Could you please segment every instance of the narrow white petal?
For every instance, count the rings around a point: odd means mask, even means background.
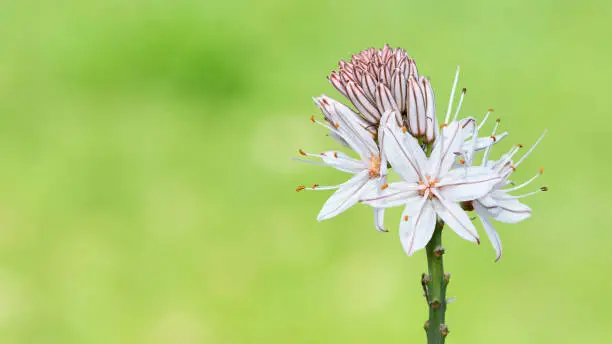
[[[408,204],[413,204],[421,199],[421,195],[416,191],[421,188],[418,184],[406,182],[397,182],[388,185],[384,190],[378,189],[379,190],[374,190],[369,194],[364,195],[359,201],[365,204],[377,208],[388,208]]]
[[[406,254],[411,255],[416,251],[425,247],[431,238],[435,229],[436,215],[432,205],[425,197],[421,201],[418,211],[414,214],[414,209],[409,209],[407,206],[402,215],[399,232],[401,242]]]
[[[517,223],[531,217],[532,211],[530,207],[522,203],[516,199],[502,199],[494,197],[496,210],[495,214],[494,219],[500,222],[507,223]]]
[[[502,178],[495,174],[490,173],[484,174],[473,174],[469,172],[474,168],[466,169],[467,173],[460,169],[452,171],[442,178],[438,185],[438,191],[442,197],[452,202],[469,201],[482,197],[491,191],[497,184],[501,182]]]
[[[397,130],[395,122],[391,120],[391,127],[385,128],[384,142],[384,146],[386,157],[391,164],[394,170],[406,181],[415,181],[423,178],[421,166],[427,162],[421,148],[418,146],[418,142],[411,135],[402,133],[401,130]],[[422,155],[415,156],[412,150],[415,144]]]
[[[326,202],[318,215],[317,220],[321,221],[336,216],[354,205],[359,199],[362,193],[368,193],[368,186],[373,186],[369,179],[368,171],[364,171],[357,174],[339,187],[339,188]]]
[[[361,160],[354,159],[343,153],[338,151],[328,151],[326,152],[322,152],[320,156],[324,163],[339,170],[355,174],[360,172],[369,167]]]
[[[384,209],[379,208],[375,208],[373,209],[374,215],[374,221],[376,230],[380,232],[388,232],[388,231],[384,226]]]
[[[495,261],[497,261],[501,258],[502,254],[502,245],[501,240],[497,232],[493,226],[486,211],[484,211],[476,206],[475,209],[478,214],[484,229],[487,234],[490,241],[496,253],[496,257]]]
[[[479,238],[475,228],[469,217],[459,205],[453,202],[449,202],[437,194],[438,198],[432,200],[436,211],[438,215],[447,225],[461,237],[466,240],[479,243]]]
[[[441,133],[434,143],[433,149],[430,158],[430,162],[428,169],[436,178],[441,175],[445,174],[452,166],[456,159],[456,152],[460,152],[461,146],[464,141],[464,131],[469,127],[463,125],[459,122],[453,121],[442,129]]]

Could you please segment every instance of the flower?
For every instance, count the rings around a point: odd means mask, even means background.
[[[304,156],[320,158],[324,164],[354,175],[354,176],[344,183],[336,186],[320,186],[316,184],[309,188],[302,186],[298,187],[297,191],[306,190],[322,190],[337,189],[335,193],[326,201],[317,218],[319,221],[331,218],[343,212],[358,202],[363,196],[383,189],[386,182],[387,162],[375,141],[372,133],[365,129],[356,118],[356,114],[348,107],[326,96],[322,96],[315,99],[316,104],[320,107],[328,123],[323,123],[311,118],[312,121],[327,128],[336,139],[352,149],[359,155],[361,159],[355,159],[339,151],[331,151],[315,154],[299,151]],[[382,222],[384,209],[375,209],[375,226],[380,231],[385,231]],[[384,119],[388,118],[393,114],[389,112],[382,115]],[[385,134],[381,131],[377,137],[383,138]]]
[[[388,111],[396,111],[409,132],[416,138],[422,138],[426,144],[434,141],[438,126],[435,114],[435,103],[433,91],[429,80],[424,77],[419,77],[415,61],[409,57],[405,50],[399,48],[393,49],[388,44],[379,50],[371,48],[354,55],[349,62],[340,60],[338,71],[332,72],[328,79],[333,86],[354,105],[359,112],[359,119],[367,123],[366,128],[375,134],[383,114]]]
[[[433,149],[429,158],[425,154],[416,139],[403,128],[399,128],[394,121],[385,122],[383,142],[385,155],[393,168],[403,180],[389,185],[378,196],[365,198],[360,201],[376,208],[384,208],[405,205],[400,225],[400,238],[405,251],[409,255],[425,247],[434,232],[437,215],[462,238],[479,244],[479,238],[475,228],[467,215],[457,202],[474,200],[487,194],[502,179],[498,174],[484,173],[482,169],[474,170],[467,166],[460,169],[451,170],[457,152],[475,125],[474,119],[469,118],[459,121],[454,121],[443,128],[443,132],[433,144]]]
[[[525,194],[517,196],[508,195],[509,193],[520,189],[528,185],[536,179],[543,172],[543,168],[534,176],[522,184],[508,188],[504,188],[512,183],[508,179],[520,164],[532,153],[535,148],[543,138],[546,133],[545,131],[529,150],[514,164],[512,158],[519,150],[523,145],[518,145],[514,147],[497,161],[488,161],[490,149],[486,150],[481,164],[478,168],[486,174],[494,174],[500,177],[500,181],[494,185],[491,191],[485,195],[474,200],[463,204],[464,209],[475,210],[479,217],[484,229],[488,236],[496,253],[496,262],[502,257],[502,246],[500,237],[491,223],[491,219],[506,223],[516,223],[525,220],[531,216],[532,209],[518,200],[549,189],[546,187],[542,187],[535,191]]]

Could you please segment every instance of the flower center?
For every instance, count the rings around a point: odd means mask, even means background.
[[[426,175],[425,180],[419,180],[419,185],[423,186],[418,191],[421,196],[425,196],[426,193],[428,193],[428,198],[430,199],[435,196],[434,195],[432,191],[432,189],[436,187],[436,186],[439,181],[433,177],[427,176]]]
[[[370,178],[376,178],[380,176],[381,159],[378,155],[374,155],[370,157],[369,166],[369,174]]]

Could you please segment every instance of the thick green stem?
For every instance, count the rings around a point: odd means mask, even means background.
[[[444,225],[443,221],[438,221],[433,235],[426,247],[429,274],[424,282],[426,286],[427,298],[429,305],[429,319],[425,326],[428,340],[428,344],[443,344],[448,333],[448,329],[445,323],[446,299],[446,290],[449,280],[450,275],[444,275],[443,258],[444,250],[442,246],[442,229]]]

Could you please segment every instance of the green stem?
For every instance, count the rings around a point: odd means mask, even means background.
[[[433,235],[426,247],[429,274],[426,278],[427,298],[429,305],[429,319],[425,326],[427,335],[428,344],[443,344],[448,333],[448,329],[445,323],[446,299],[446,290],[449,280],[449,275],[444,275],[443,258],[444,250],[442,246],[442,229],[444,225],[443,221],[438,221]]]

